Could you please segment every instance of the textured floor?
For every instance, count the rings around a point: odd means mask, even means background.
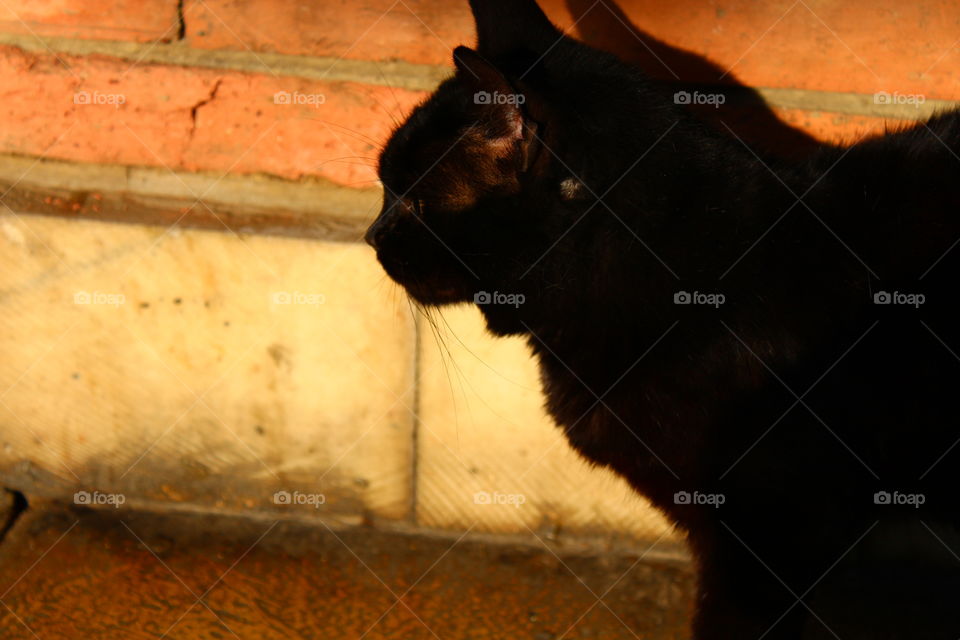
[[[594,638],[608,640],[685,638],[693,575],[685,566],[623,556],[612,558],[556,557],[550,550],[388,534],[371,530],[334,531],[315,526],[203,516],[175,516],[119,511],[77,511],[51,507],[34,507],[22,514],[0,545],[0,636],[4,639],[166,638],[182,640],[240,638],[245,640],[383,638],[459,640],[489,638],[544,640]]]

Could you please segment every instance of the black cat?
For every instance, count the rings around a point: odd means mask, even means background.
[[[960,427],[960,319],[956,305],[960,231],[960,116],[949,112],[904,131],[862,141],[849,148],[824,146],[800,163],[757,154],[733,135],[703,124],[629,65],[560,34],[532,0],[472,0],[479,47],[454,50],[455,73],[393,135],[379,159],[385,206],[366,236],[385,269],[421,305],[477,302],[493,334],[523,334],[539,360],[549,411],[579,453],[620,473],[686,533],[700,573],[694,637],[698,639],[909,638],[960,638]]]

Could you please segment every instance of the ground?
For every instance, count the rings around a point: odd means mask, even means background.
[[[0,624],[4,639],[53,640],[83,638],[258,639],[422,638],[465,639],[685,639],[693,574],[684,563],[652,561],[639,555],[573,556],[545,548],[439,536],[405,535],[361,528],[334,531],[322,525],[194,514],[162,514],[116,510],[81,510],[49,504],[32,506],[18,517],[0,545]]]

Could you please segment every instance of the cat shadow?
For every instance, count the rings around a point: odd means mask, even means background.
[[[752,148],[781,156],[796,157],[809,153],[822,144],[805,132],[789,125],[780,119],[756,90],[740,82],[732,73],[698,54],[669,45],[637,27],[614,0],[564,0],[576,24],[577,38],[587,44],[614,54],[624,61],[634,64],[655,81],[673,98],[678,91],[720,92],[725,96],[725,103],[719,106],[707,105],[688,107],[697,115],[723,132],[728,127]]]

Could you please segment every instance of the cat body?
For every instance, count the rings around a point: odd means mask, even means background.
[[[422,305],[478,302],[492,333],[524,336],[539,361],[548,410],[574,448],[590,461],[614,469],[685,532],[699,569],[694,638],[960,638],[960,476],[960,426],[955,398],[960,388],[957,260],[951,248],[960,237],[960,116],[951,112],[903,131],[841,147],[825,146],[801,160],[782,160],[753,149],[732,133],[702,123],[628,64],[560,35],[532,1],[473,0],[479,48],[455,50],[456,73],[395,132],[380,158],[385,207],[367,235],[385,269]],[[478,297],[489,291],[525,301],[506,305]]]

